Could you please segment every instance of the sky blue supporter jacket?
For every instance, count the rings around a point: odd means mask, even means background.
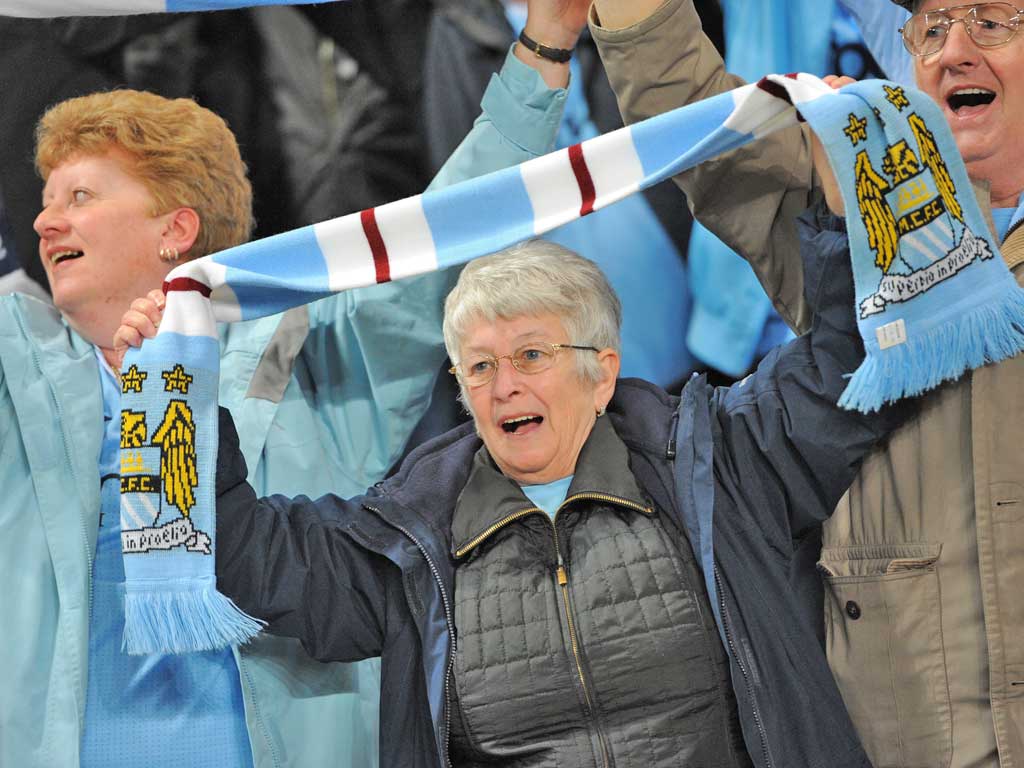
[[[92,346],[72,331],[50,305],[19,295],[0,297],[0,569],[2,577],[0,651],[5,679],[0,689],[0,766],[76,768],[84,718],[92,563],[99,518],[98,460],[103,427],[99,373]],[[380,479],[404,451],[409,434],[428,407],[435,376],[445,355],[441,335],[442,301],[458,274],[452,270],[349,292],[286,313],[222,328],[221,403],[232,410],[252,484],[261,493],[353,495]],[[266,636],[237,653],[255,768],[284,766],[377,765],[378,661],[324,665],[311,661],[295,641]],[[547,89],[532,70],[511,57],[484,95],[482,116],[433,183],[442,186],[527,160],[552,149],[566,93]]]

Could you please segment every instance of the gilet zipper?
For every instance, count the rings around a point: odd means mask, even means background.
[[[580,645],[569,597],[569,577],[560,547],[556,522],[558,514],[570,503],[580,500],[596,500],[627,507],[648,516],[652,514],[652,509],[621,498],[599,493],[579,493],[566,498],[551,517],[537,506],[520,510],[500,520],[486,529],[456,551],[456,558],[462,557],[503,527],[530,514],[540,514],[550,522],[556,556],[555,581],[562,599],[570,643],[570,648],[583,695],[587,715],[592,721],[602,753],[603,768],[613,768],[613,763],[606,739],[598,720],[581,658]]]

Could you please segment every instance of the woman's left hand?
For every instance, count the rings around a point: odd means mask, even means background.
[[[139,347],[144,339],[154,337],[161,321],[166,300],[164,293],[157,288],[148,293],[146,297],[139,298],[133,301],[129,309],[122,317],[120,326],[114,335],[113,342],[114,350],[119,353],[121,360],[128,347]]]

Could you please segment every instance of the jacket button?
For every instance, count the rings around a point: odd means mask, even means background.
[[[861,614],[861,610],[858,604],[853,601],[848,601],[845,606],[845,612],[852,620],[856,620],[860,618]]]

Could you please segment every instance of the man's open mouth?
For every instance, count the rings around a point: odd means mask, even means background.
[[[995,93],[989,90],[980,88],[966,88],[950,94],[947,98],[947,103],[953,112],[958,113],[962,108],[971,107],[984,106],[992,103],[995,98]]]
[[[539,425],[543,421],[543,417],[539,416],[523,416],[503,421],[501,424],[502,429],[507,433],[514,433],[520,428],[528,424],[534,423]]]

